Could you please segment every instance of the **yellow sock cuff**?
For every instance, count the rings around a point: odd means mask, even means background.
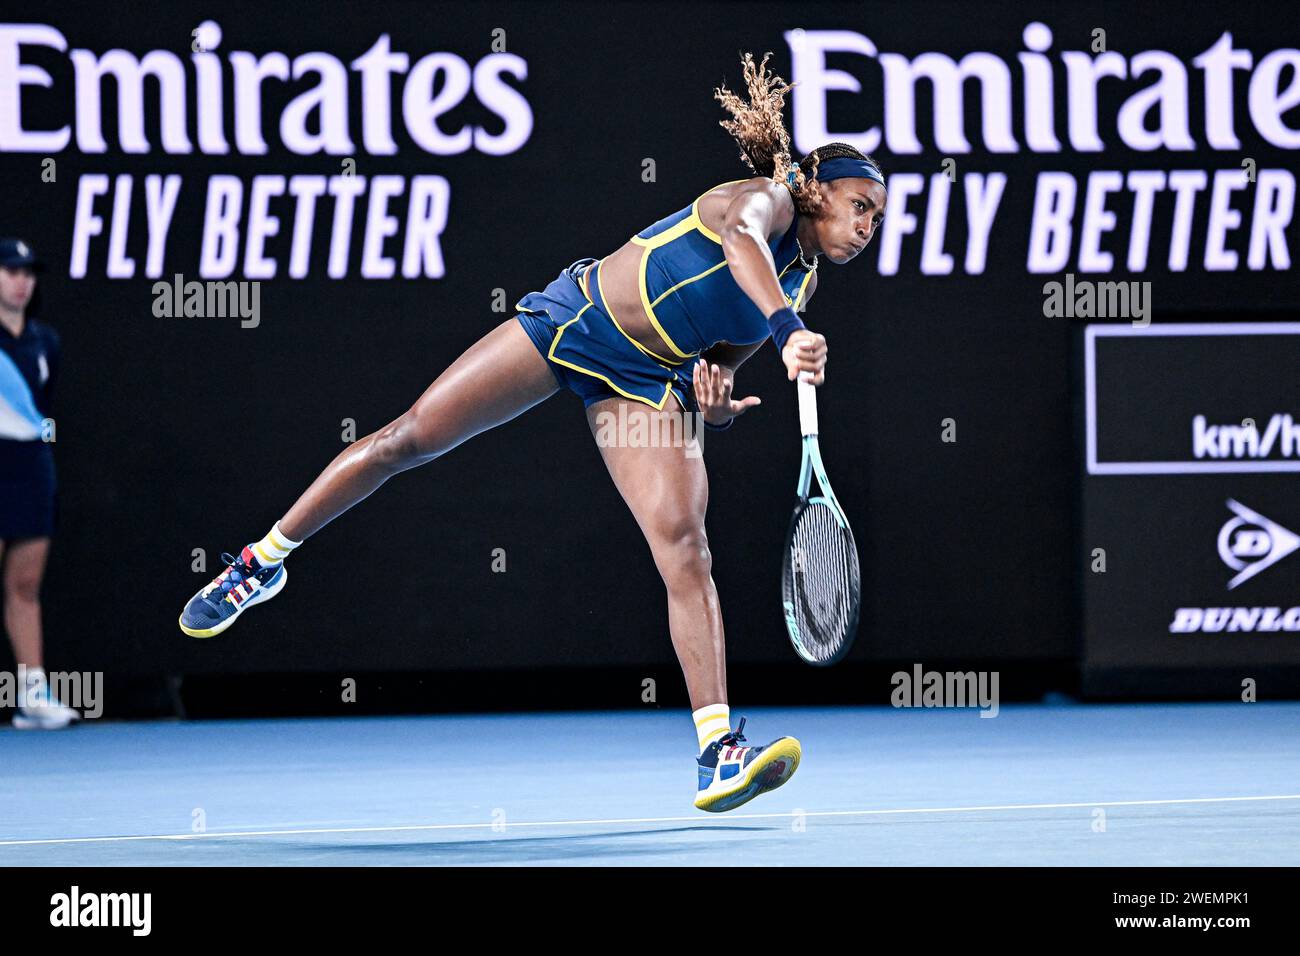
[[[266,565],[278,563],[284,560],[301,542],[294,541],[281,531],[277,522],[264,538],[253,544],[251,548],[260,563]]]
[[[722,736],[730,730],[729,706],[725,704],[711,704],[696,710],[692,714],[695,724],[699,746],[701,753],[712,742]]]

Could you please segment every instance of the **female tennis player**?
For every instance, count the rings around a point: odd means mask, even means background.
[[[823,383],[828,348],[823,336],[805,328],[797,314],[815,292],[818,255],[840,265],[854,259],[871,240],[886,210],[885,180],[876,162],[846,144],[832,143],[793,163],[781,112],[789,85],[746,54],[743,64],[749,102],[723,86],[714,95],[732,116],[720,124],[732,134],[755,177],[715,186],[686,207],[648,227],[604,259],[581,258],[541,291],[528,294],[517,304],[517,315],[493,329],[451,364],[404,414],[341,452],[261,540],[251,543],[235,557],[223,553],[224,571],[190,600],[179,618],[182,631],[197,638],[222,634],[247,608],[272,598],[286,585],[285,560],[297,546],[396,474],[433,460],[470,438],[514,418],[564,388],[581,395],[593,435],[604,412],[626,417],[632,434],[637,414],[656,418],[641,425],[658,428],[664,415],[698,414],[709,427],[726,428],[760,399],[733,397],[736,370],[771,336],[792,381],[804,371]],[[732,731],[726,691],[724,633],[704,524],[708,492],[705,464],[679,448],[598,442],[605,465],[645,536],[668,594],[670,636],[687,683],[700,748],[696,807],[712,811],[727,811],[789,780],[801,758],[800,744],[788,735],[765,746],[744,746],[743,721]]]

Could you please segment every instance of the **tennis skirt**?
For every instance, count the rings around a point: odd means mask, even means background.
[[[47,537],[53,534],[55,523],[55,474],[52,450],[45,442],[0,439],[0,541],[10,541],[33,537]]]
[[[667,365],[646,354],[592,298],[600,299],[594,285],[596,270],[584,276],[598,261],[586,257],[571,264],[541,292],[528,293],[517,303],[517,318],[550,367],[560,387],[572,391],[583,399],[584,407],[610,397],[626,397],[662,410],[673,393],[687,412],[698,411],[692,391],[691,359],[678,366]]]

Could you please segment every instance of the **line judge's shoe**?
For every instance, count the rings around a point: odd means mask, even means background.
[[[237,558],[222,552],[221,559],[227,566],[218,577],[202,589],[188,602],[179,619],[180,629],[189,636],[200,638],[216,636],[232,625],[247,608],[272,598],[283,588],[287,580],[287,573],[283,562],[266,566],[261,565],[249,546],[245,546]]]
[[[799,741],[792,737],[781,737],[765,746],[749,746],[742,743],[745,739],[742,733],[746,718],[742,717],[737,728],[710,744],[698,758],[698,792],[694,802],[696,808],[712,812],[725,812],[742,805],[760,794],[781,786],[792,776],[800,763],[801,749]]]
[[[65,728],[82,718],[77,711],[65,705],[53,695],[48,685],[43,684],[36,688],[28,687],[22,704],[18,707],[12,719],[12,724],[17,730],[56,730]]]

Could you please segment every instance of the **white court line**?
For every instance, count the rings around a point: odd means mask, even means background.
[[[173,841],[278,836],[484,829],[496,827],[513,828],[691,822],[702,823],[711,820],[698,814],[690,816],[513,822],[505,824],[493,823],[472,823],[220,832],[16,840],[0,841],[0,847],[145,841],[150,840]],[[1300,800],[1300,794],[1288,795],[1218,797],[1152,800],[1107,801],[954,807],[792,812],[759,814],[726,814],[725,820],[790,819],[797,817],[873,816],[940,813],[965,813],[995,811],[1140,806]]]

